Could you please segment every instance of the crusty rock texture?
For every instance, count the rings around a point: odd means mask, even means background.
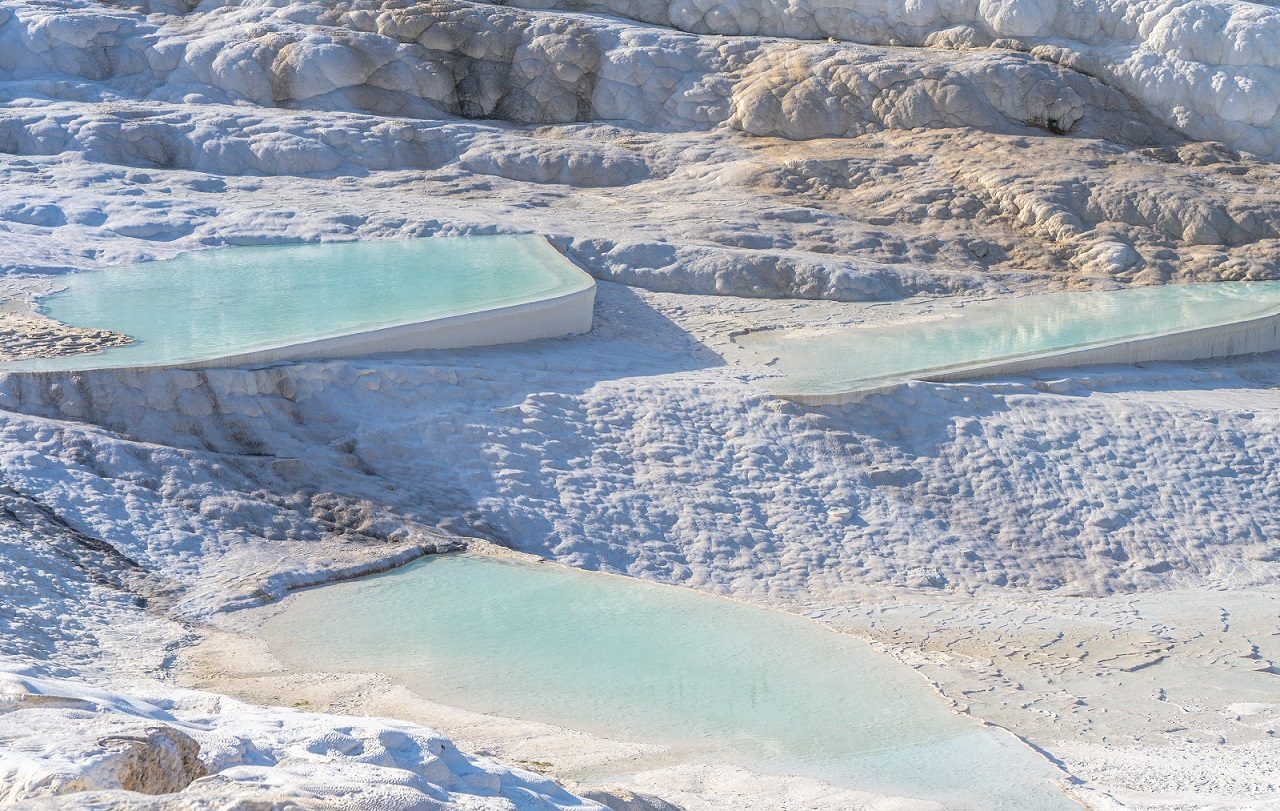
[[[955,705],[1017,732],[1072,775],[1071,793],[1102,808],[1274,807],[1279,800],[1276,610],[1280,411],[1274,357],[1053,373],[993,382],[911,385],[851,407],[815,411],[771,399],[733,352],[734,331],[925,317],[955,303],[887,299],[1280,276],[1280,9],[1232,0],[517,0],[497,4],[456,0],[0,0],[0,299],[0,357],[82,350],[125,338],[57,328],[29,312],[30,291],[66,273],[225,245],[537,232],[601,281],[594,332],[575,341],[258,369],[125,371],[0,377],[0,722],[0,799],[39,808],[600,808],[546,778],[467,754],[425,727],[348,716],[359,703],[285,711],[174,688],[176,658],[212,623],[241,632],[239,616],[296,588],[394,565],[477,538],[578,566],[677,583],[789,608],[870,637],[929,677]],[[892,806],[724,774],[635,777],[629,788],[691,809]],[[260,700],[287,705],[306,699],[273,692]]]
[[[1275,48],[1280,11],[1241,3],[929,3],[600,0],[491,5],[460,0],[107,4],[86,0],[0,2],[0,75],[8,102],[0,108],[0,153],[11,154],[2,182],[27,192],[0,211],[15,238],[36,241],[57,229],[114,233],[136,241],[136,250],[27,258],[16,249],[7,260],[17,267],[72,267],[211,244],[227,234],[209,226],[227,177],[328,177],[414,171],[429,199],[459,201],[470,215],[421,218],[410,204],[385,221],[359,224],[366,236],[494,227],[542,230],[597,276],[661,290],[855,300],[1024,286],[1037,278],[1082,285],[1273,277],[1278,271],[1276,156],[1280,138]],[[100,167],[93,186],[109,196],[128,192],[121,168],[188,172],[181,189],[158,182],[156,209],[106,223],[101,204],[84,211],[65,200],[64,165],[73,159]],[[608,190],[578,215],[563,217],[586,189]],[[281,238],[336,236],[293,226]]]
[[[294,811],[301,809],[477,809],[549,811],[604,811],[604,805],[574,797],[547,778],[462,754],[451,742],[412,724],[252,707],[225,697],[155,685],[127,694],[92,688],[77,682],[0,671],[0,802],[26,809],[108,809],[188,811],[235,809]]]
[[[27,357],[49,357],[63,355],[72,355],[106,347],[126,345],[133,341],[127,336],[106,330],[74,326],[61,323],[37,314],[18,312],[0,312],[0,361],[15,360]]]
[[[205,768],[199,757],[200,745],[188,735],[174,728],[161,725],[145,727],[136,731],[122,731],[99,739],[97,744],[105,750],[104,760],[113,768],[121,790],[152,795],[167,794],[183,791],[194,779],[204,776]]]

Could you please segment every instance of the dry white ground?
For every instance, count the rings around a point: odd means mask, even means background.
[[[297,585],[391,563],[469,535],[559,560],[778,604],[866,636],[916,667],[959,707],[1011,729],[1061,764],[1080,799],[1097,808],[1263,808],[1280,803],[1280,593],[1280,373],[1274,357],[1077,371],[971,384],[913,385],[850,407],[808,410],[767,397],[726,336],[746,326],[878,319],[951,303],[859,303],[910,296],[1275,276],[1280,233],[1277,10],[1238,2],[962,3],[567,2],[526,9],[466,2],[122,4],[0,1],[0,263],[6,272],[5,354],[119,338],[63,332],[23,314],[26,291],[63,273],[225,244],[537,231],[603,282],[592,335],[526,346],[245,370],[90,373],[0,378],[0,670],[0,799],[48,807],[225,807],[239,801],[337,807],[591,807],[540,776],[465,755],[425,728],[358,716],[401,713],[510,759],[572,772],[572,734],[463,719],[416,699],[342,690],[308,674],[245,673],[208,651],[253,649],[242,612]],[[691,808],[818,806],[815,787],[688,766],[632,784]],[[307,700],[307,712],[244,704],[176,682],[287,704]]]

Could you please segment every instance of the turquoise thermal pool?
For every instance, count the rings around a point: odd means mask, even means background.
[[[261,629],[273,652],[288,666],[310,671],[384,672],[428,698],[449,705],[627,739],[669,745],[680,761],[731,763],[774,773],[806,774],[848,787],[943,801],[947,807],[983,809],[1076,809],[1053,785],[1056,770],[1009,734],[953,713],[916,672],[855,639],[800,617],[686,590],[544,564],[532,565],[464,555],[430,558],[389,573],[300,592]]]
[[[1280,311],[1280,282],[1244,282],[1148,287],[1105,292],[1055,293],[980,302],[938,315],[906,322],[799,330],[764,330],[737,336],[734,340],[782,376],[772,388],[794,395],[836,394],[1003,360],[1013,360],[1244,321]]]
[[[41,313],[62,323],[116,331],[135,339],[132,344],[74,356],[13,361],[0,364],[0,370],[46,371],[193,363],[469,313],[534,302],[591,288],[592,279],[562,257],[539,235],[469,237],[229,248],[194,252],[175,258],[70,275],[58,281],[66,288],[40,300]]]

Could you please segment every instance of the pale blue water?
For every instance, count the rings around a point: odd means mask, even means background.
[[[77,274],[65,278],[66,290],[42,299],[41,312],[67,324],[113,330],[135,338],[129,346],[65,358],[16,361],[0,365],[0,370],[46,370],[182,364],[537,300],[590,287],[590,278],[563,258],[539,235],[518,235],[224,248],[190,253],[176,258]]]
[[[794,394],[825,394],[867,388],[886,382],[996,359],[1007,359],[1229,323],[1280,310],[1280,282],[1242,282],[1148,287],[1104,292],[1046,294],[975,303],[933,320],[815,330],[749,332],[734,339],[784,376],[775,388]]]
[[[430,558],[395,572],[298,593],[290,606],[261,630],[281,661],[299,669],[385,672],[430,699],[454,706],[676,747],[683,760],[729,762],[774,772],[811,775],[854,788],[941,800],[957,809],[1075,809],[1052,785],[1050,765],[1010,736],[954,714],[915,672],[857,640],[804,619],[682,589],[550,565],[529,566],[467,555]]]

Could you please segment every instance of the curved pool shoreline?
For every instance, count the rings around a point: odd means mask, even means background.
[[[287,668],[301,672],[378,673],[435,703],[533,724],[545,724],[607,739],[661,747],[679,762],[726,765],[768,775],[818,780],[843,788],[958,808],[1076,808],[1060,788],[1056,769],[1020,737],[961,712],[913,669],[862,641],[798,614],[673,586],[523,560],[466,554],[433,556],[382,574],[291,593],[253,632]],[[1016,781],[1001,780],[998,763],[1017,763],[1022,773]],[[588,777],[594,780],[619,776],[608,769]]]

